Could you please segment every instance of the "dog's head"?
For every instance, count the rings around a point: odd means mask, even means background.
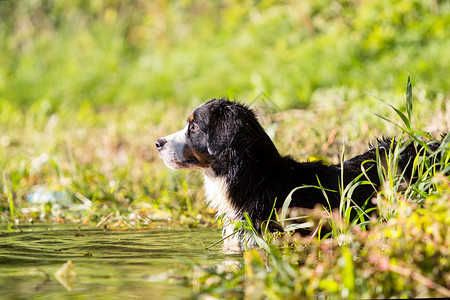
[[[259,153],[271,150],[277,151],[257,120],[253,111],[241,104],[221,99],[214,99],[196,108],[188,118],[186,127],[180,131],[155,141],[160,156],[169,168],[176,169],[191,169],[224,168],[224,161],[241,157],[257,157]]]

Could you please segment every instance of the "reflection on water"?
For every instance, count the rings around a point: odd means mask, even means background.
[[[22,227],[23,231],[8,232],[5,226],[0,226],[0,283],[1,297],[20,299],[34,297],[54,299],[63,297],[92,299],[110,297],[158,298],[191,298],[192,289],[187,282],[185,275],[191,272],[190,263],[205,265],[222,263],[223,258],[220,244],[208,250],[204,249],[221,238],[221,232],[217,229],[190,229],[176,230],[170,229],[116,230],[106,231],[90,228],[84,225],[35,225]],[[75,278],[70,291],[55,278],[55,273],[71,260]]]

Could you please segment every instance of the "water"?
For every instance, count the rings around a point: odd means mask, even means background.
[[[102,230],[90,228],[84,225],[33,225],[22,227],[23,233],[18,230],[8,231],[5,226],[0,225],[0,297],[4,299],[27,299],[31,298],[48,299],[68,299],[128,298],[145,299],[190,298],[194,293],[189,284],[190,262],[203,265],[219,264],[224,257],[220,250],[220,245],[205,251],[205,247],[221,239],[221,232],[217,229],[183,229],[179,230],[167,229]],[[73,264],[73,269],[76,274],[71,283],[70,276],[66,276],[69,282],[58,280],[55,274],[69,259]]]

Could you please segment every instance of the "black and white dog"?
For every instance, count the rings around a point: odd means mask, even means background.
[[[360,180],[370,180],[373,184],[359,185],[353,192],[352,199],[358,206],[368,208],[375,205],[370,200],[376,191],[374,188],[380,184],[376,166],[377,149],[374,147],[365,153],[344,162],[342,171],[340,165],[326,165],[321,162],[297,162],[290,157],[280,155],[275,146],[258,121],[253,111],[241,104],[221,99],[214,99],[196,108],[188,118],[188,125],[181,131],[155,141],[160,156],[168,167],[174,169],[194,169],[203,171],[207,202],[209,206],[229,220],[242,220],[244,212],[248,214],[256,228],[260,228],[261,224],[269,218],[273,208],[280,209],[289,193],[294,189],[300,186],[310,185],[323,187],[326,192],[326,198],[322,189],[314,188],[297,189],[292,195],[291,207],[312,208],[318,204],[336,209],[340,204],[339,185],[342,181],[345,186],[361,174],[361,165],[364,161],[364,169],[368,171]],[[400,158],[399,169],[406,175],[411,174],[411,165],[409,161],[417,154],[413,146],[404,148]],[[391,146],[391,140],[378,141],[377,147],[381,157]],[[225,241],[224,247],[236,249],[242,246],[242,240],[232,238]],[[227,236],[235,228],[231,224],[224,227],[223,235]]]

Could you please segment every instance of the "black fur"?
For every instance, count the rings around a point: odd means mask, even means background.
[[[248,213],[257,228],[269,218],[276,198],[275,209],[281,208],[285,199],[294,188],[305,185],[322,186],[327,192],[328,199],[332,208],[339,207],[340,197],[338,192],[341,173],[340,165],[327,166],[321,162],[308,162],[300,163],[287,156],[281,156],[271,140],[258,122],[254,113],[244,105],[233,102],[221,100],[212,100],[199,108],[194,112],[210,118],[206,125],[209,153],[213,162],[211,166],[216,176],[224,176],[228,185],[228,192],[232,204],[238,212],[238,218],[242,218],[244,212]],[[295,207],[314,208],[318,203],[328,208],[328,203],[323,194],[322,190],[315,188],[298,189],[293,195],[291,205]],[[344,163],[344,185],[348,184],[361,173],[360,162],[370,159],[375,160],[375,152],[360,157],[358,159]],[[358,205],[373,205],[369,200],[375,191],[371,185],[362,185],[356,189],[353,199]],[[378,186],[378,177],[376,173],[370,172],[372,182]]]

